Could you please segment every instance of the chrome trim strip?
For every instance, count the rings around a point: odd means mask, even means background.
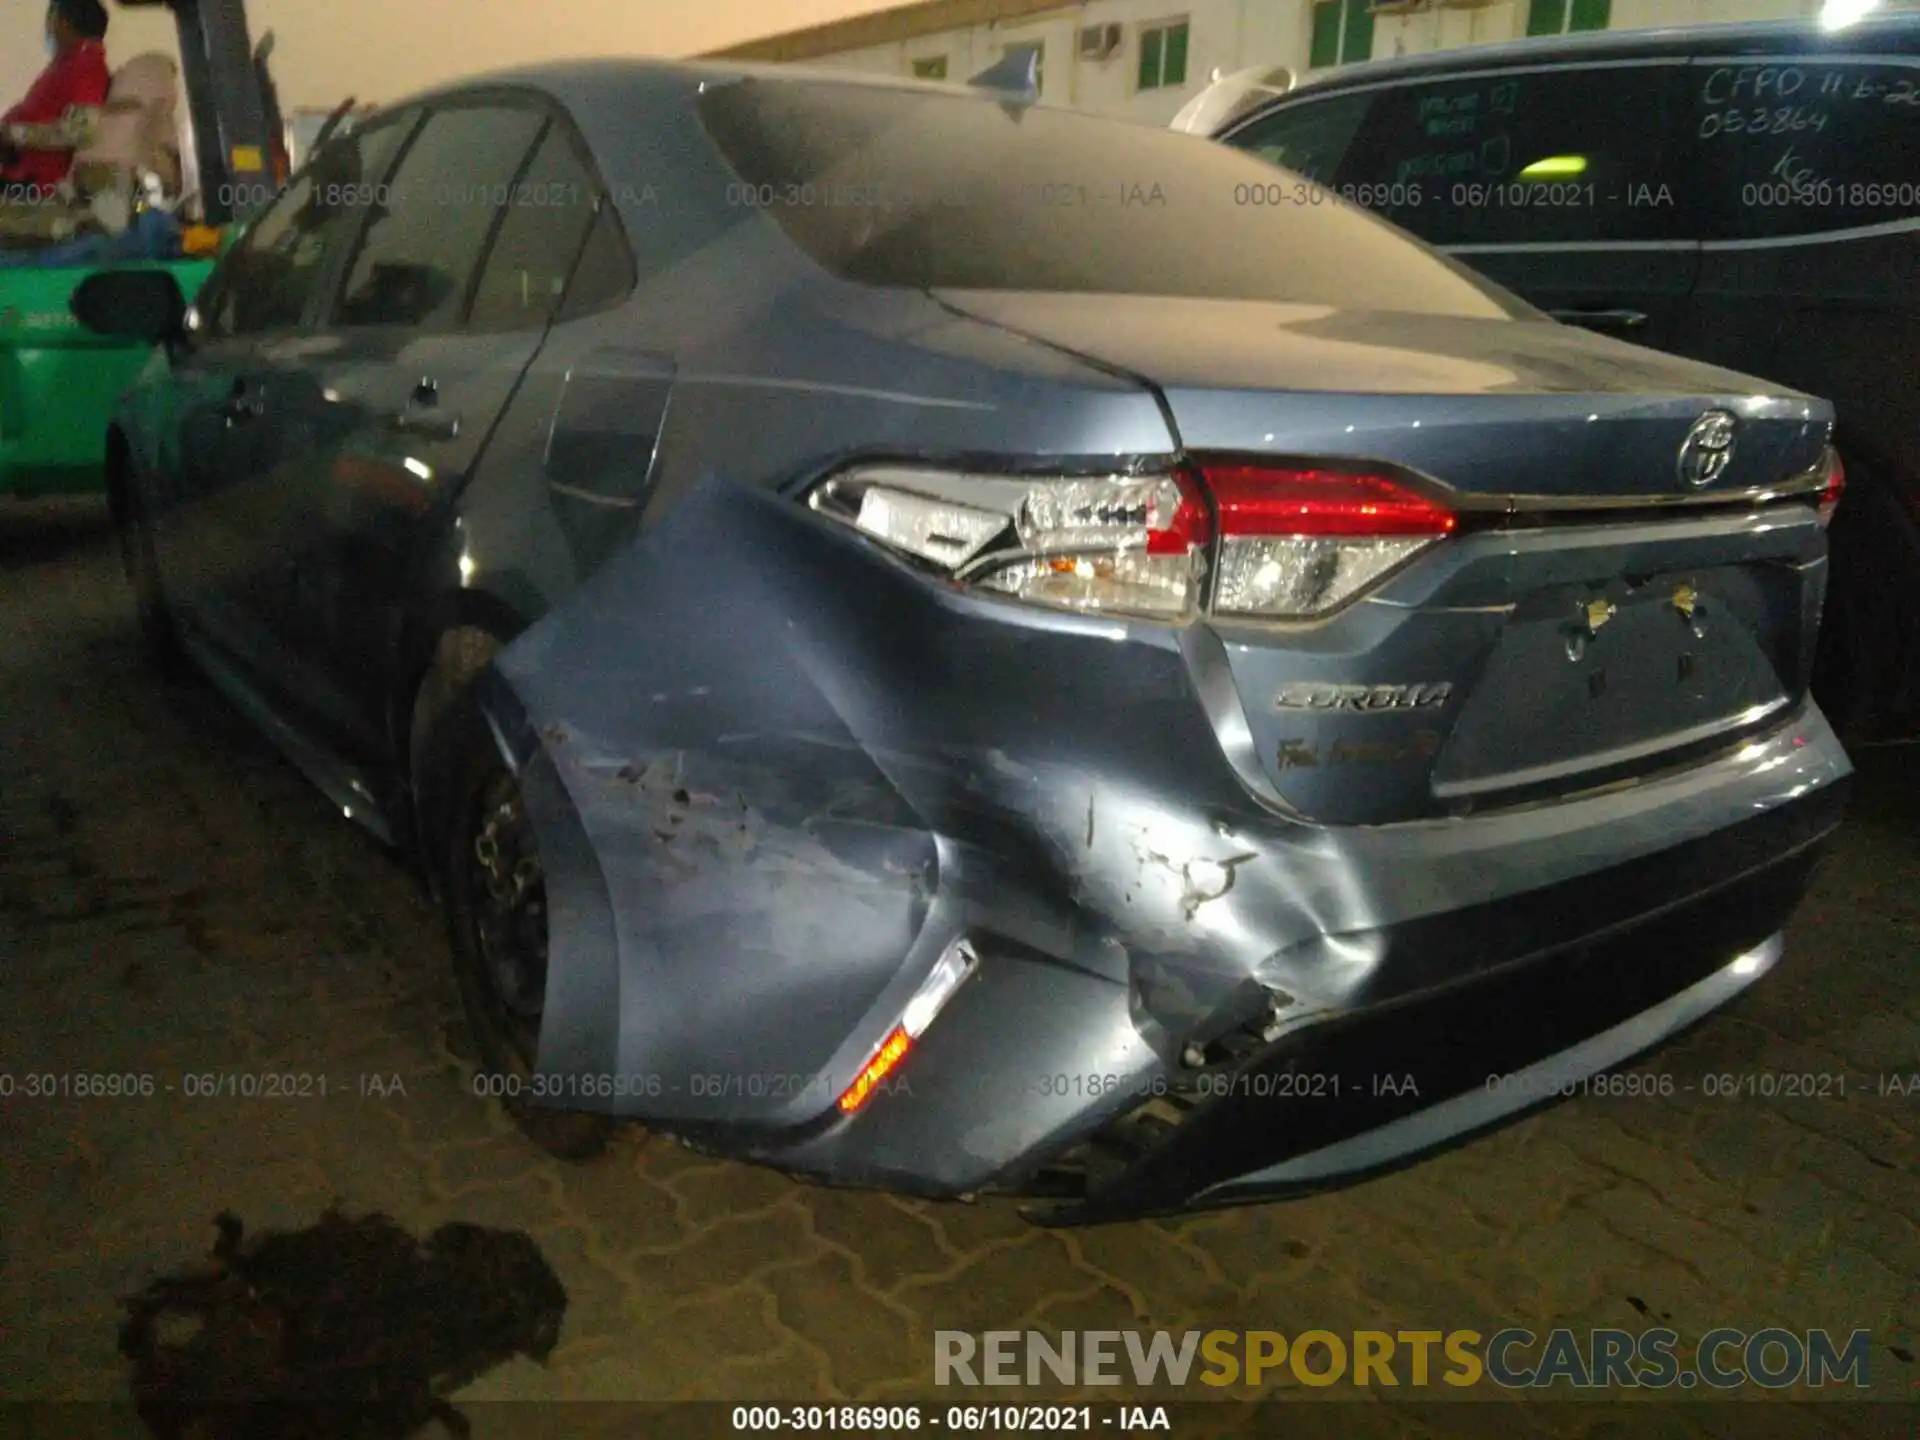
[[[1496,64],[1470,70],[1437,69],[1427,75],[1401,74],[1393,78],[1348,85],[1342,84],[1311,92],[1304,84],[1284,98],[1323,98],[1401,87],[1408,83],[1448,83],[1502,76],[1629,68],[1683,68],[1692,63],[1689,56],[1636,57],[1578,61],[1565,63],[1551,61],[1534,63]],[[1273,113],[1288,106],[1277,104],[1263,113]]]
[[[1498,253],[1568,253],[1610,251],[1691,251],[1701,249],[1701,241],[1693,240],[1630,241],[1595,240],[1585,241],[1507,243],[1472,243],[1435,247],[1450,255]]]
[[[1516,519],[1530,513],[1755,509],[1788,502],[1802,503],[1823,493],[1828,479],[1823,469],[1818,468],[1806,474],[1770,487],[1715,493],[1679,493],[1668,495],[1607,496],[1563,496],[1519,494],[1494,497]],[[1463,506],[1462,511],[1473,512],[1489,507]]]
[[[640,503],[637,499],[607,496],[555,481],[549,479],[548,486],[553,491],[587,503],[614,508],[636,508]]]
[[[1716,253],[1838,243],[1859,239],[1909,233],[1920,228],[1920,215],[1907,218],[1841,229],[1808,232],[1800,235],[1737,240],[1704,241],[1700,248],[1704,251]]]
[[[1904,66],[1920,69],[1920,57],[1897,54],[1874,54],[1862,53],[1844,54],[1747,52],[1740,54],[1696,56],[1686,62],[1695,66],[1745,65],[1754,68],[1778,68],[1784,65],[1819,65]]]
[[[1907,233],[1920,228],[1920,216],[1843,229],[1812,231],[1797,235],[1737,240],[1618,241],[1607,240],[1512,243],[1473,243],[1436,247],[1450,255],[1489,254],[1614,252],[1619,251],[1699,251],[1716,253],[1824,244]]]

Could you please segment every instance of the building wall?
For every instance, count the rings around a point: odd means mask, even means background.
[[[817,25],[880,8],[890,0],[537,0],[438,0],[416,5],[385,0],[245,0],[254,39],[271,28],[278,40],[272,63],[284,106],[329,108],[350,96],[385,103],[452,79],[497,68],[584,55],[690,55],[793,27]],[[46,0],[12,0],[0,5],[0,109],[19,98],[45,63],[41,42]],[[176,29],[170,12],[161,7],[133,8],[106,0],[110,16],[108,52],[115,65],[149,49],[177,55]]]
[[[284,106],[328,108],[349,95],[383,103],[444,80],[500,67],[585,54],[685,54],[770,36],[781,26],[809,26],[883,9],[889,0],[684,0],[459,0],[460,22],[452,26],[446,5],[397,5],[385,0],[247,0],[252,32],[277,32],[274,66]],[[910,75],[912,59],[947,55],[949,79],[961,80],[992,63],[1012,40],[1042,39],[1046,45],[1045,98],[1156,123],[1169,119],[1217,67],[1228,72],[1257,64],[1284,64],[1305,72],[1312,29],[1310,0],[1066,0],[1056,9],[1000,25],[982,24],[926,36],[835,52],[817,62]],[[1497,0],[1480,8],[1427,12],[1376,21],[1374,53],[1381,56],[1512,37],[1525,29],[1526,0]],[[1807,15],[1818,9],[1819,0],[1611,0],[1614,27]],[[1187,85],[1172,91],[1136,91],[1138,31],[1141,25],[1184,15],[1191,23]],[[20,96],[45,61],[39,45],[44,9],[38,0],[0,18],[0,107]],[[163,8],[129,8],[110,0],[109,52],[116,64],[148,49],[176,53],[172,18]],[[1124,26],[1124,46],[1107,61],[1074,63],[1072,47],[1080,26],[1113,22]],[[868,19],[883,35],[899,12]],[[1920,8],[1920,0],[1886,0],[1886,8]]]
[[[1214,70],[1228,73],[1258,65],[1285,64],[1301,75],[1309,73],[1313,0],[1079,0],[1055,10],[1003,24],[983,24],[863,48],[808,56],[808,63],[910,76],[914,60],[946,56],[948,80],[962,80],[994,63],[1011,45],[1044,43],[1043,95],[1047,101],[1162,125],[1205,85]],[[1487,0],[1471,7],[1458,4],[1375,16],[1372,59],[1518,38],[1526,35],[1528,0]],[[1819,12],[1821,0],[1612,0],[1611,29],[1805,17]],[[1144,28],[1184,18],[1190,26],[1186,83],[1181,86],[1143,91],[1138,88],[1139,35]],[[1124,37],[1119,50],[1103,61],[1075,60],[1076,35],[1082,28],[1118,22]],[[1920,0],[1890,0],[1885,9],[1920,8]]]

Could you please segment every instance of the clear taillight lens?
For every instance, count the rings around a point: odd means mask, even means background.
[[[1845,469],[1839,453],[1830,447],[1825,454],[1826,483],[1822,492],[1818,509],[1820,526],[1828,526],[1842,499],[1846,485]]]
[[[809,503],[905,555],[933,564],[958,581],[1020,600],[1070,610],[1175,619],[1191,614],[1197,605],[1212,526],[1206,501],[1191,478],[1180,474],[1075,478],[1022,478],[873,465],[838,475],[813,492]]]
[[[1217,614],[1279,619],[1311,619],[1335,610],[1455,530],[1457,518],[1440,503],[1388,476],[1356,471],[1252,465],[1205,465],[1201,472],[1218,508],[1221,547],[1212,611]]]
[[[1025,601],[1075,611],[1180,619],[1196,613],[1218,529],[1218,573],[1209,610],[1217,614],[1255,619],[1300,620],[1321,617],[1344,605],[1456,529],[1455,514],[1424,491],[1391,476],[1360,470],[1210,462],[1157,475],[1080,478],[1030,478],[925,470],[904,466],[868,466],[837,475],[811,493],[810,504],[900,553],[934,566],[958,582]]]

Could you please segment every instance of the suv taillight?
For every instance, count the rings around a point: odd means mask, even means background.
[[[943,471],[900,465],[867,465],[835,475],[810,493],[812,507],[965,585],[1056,608],[1177,620],[1197,613],[1217,534],[1217,572],[1210,612],[1256,619],[1316,619],[1348,602],[1455,529],[1456,517],[1440,502],[1391,476],[1358,469],[1205,462],[1157,474],[1036,478]]]
[[[1846,478],[1844,465],[1838,452],[1830,447],[1825,453],[1826,479],[1818,507],[1820,525],[1824,527],[1829,525],[1845,491]]]

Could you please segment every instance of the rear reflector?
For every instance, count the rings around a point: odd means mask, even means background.
[[[964,983],[979,968],[979,956],[971,942],[962,935],[948,945],[905,1008],[900,1021],[837,1102],[841,1112],[851,1114],[863,1106],[901,1062]]]
[[[912,1040],[904,1027],[897,1027],[885,1040],[850,1087],[839,1097],[838,1106],[841,1112],[851,1114],[862,1107],[906,1056],[912,1045]]]

